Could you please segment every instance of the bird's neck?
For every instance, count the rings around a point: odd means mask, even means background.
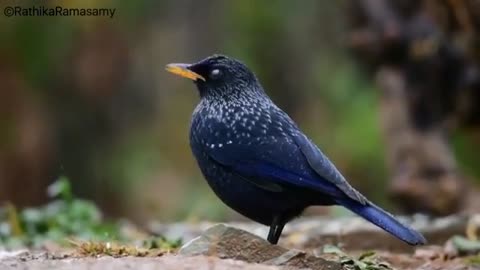
[[[261,106],[268,105],[272,102],[268,96],[263,92],[255,92],[251,90],[246,91],[239,90],[241,91],[232,92],[228,94],[210,94],[205,96],[201,98],[201,102],[204,106],[217,108],[220,107],[228,108],[233,107],[240,107]]]
[[[210,119],[215,118],[224,121],[224,120],[233,119],[239,115],[246,115],[258,113],[259,110],[264,111],[268,111],[274,105],[270,98],[265,93],[249,93],[245,91],[234,95],[217,95],[219,96],[209,95],[202,97],[200,102],[193,113],[193,117],[200,115]],[[222,118],[226,117],[226,119]]]

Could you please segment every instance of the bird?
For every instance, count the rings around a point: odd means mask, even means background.
[[[300,215],[308,207],[314,205],[341,205],[410,245],[419,245],[427,243],[424,236],[412,228],[400,222],[392,215],[373,203],[349,184],[345,178],[324,153],[300,129],[290,116],[277,106],[267,94],[254,73],[239,60],[220,54],[216,54],[192,64],[174,63],[166,65],[167,71],[193,81],[199,92],[199,102],[192,114],[189,137],[191,149],[202,174],[213,191],[225,204],[245,217],[269,227],[267,239],[271,244],[277,244],[286,223]]]

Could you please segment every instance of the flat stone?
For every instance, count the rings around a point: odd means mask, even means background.
[[[256,263],[299,268],[320,269],[327,269],[331,270],[338,269],[342,269],[341,265],[336,262],[326,260],[301,251],[291,250],[286,249],[278,245],[272,245],[262,238],[243,230],[220,224],[218,224],[208,229],[200,236],[185,244],[179,251],[179,255],[197,256],[199,255],[212,256],[224,259],[232,259],[244,261],[250,263]]]

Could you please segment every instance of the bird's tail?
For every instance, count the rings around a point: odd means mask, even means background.
[[[338,201],[339,204],[342,205],[353,212],[357,214],[393,235],[407,243],[411,245],[418,245],[425,244],[426,240],[423,235],[418,232],[410,227],[403,224],[399,221],[392,215],[379,207],[370,202],[364,205],[351,199],[343,199]]]

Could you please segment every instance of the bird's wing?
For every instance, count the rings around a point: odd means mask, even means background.
[[[319,175],[323,178],[333,183],[349,197],[354,200],[360,202],[361,204],[365,204],[368,202],[366,198],[349,184],[342,175],[336,168],[326,155],[324,155],[318,147],[309,139],[305,135],[299,132],[292,137],[307,160],[311,168]]]
[[[222,149],[218,147],[212,148],[207,147],[205,150],[210,158],[217,163],[236,174],[241,176],[246,180],[255,184],[267,190],[280,192],[288,189],[288,186],[302,187],[318,191],[334,197],[344,197],[343,191],[335,184],[321,177],[309,168],[309,165],[296,143],[290,138],[270,138],[267,140],[256,141],[248,143],[222,145]]]
[[[317,146],[304,135],[287,115],[278,113],[272,116],[269,132],[261,133],[259,129],[247,130],[239,130],[240,134],[251,134],[249,138],[240,139],[229,144],[224,144],[220,147],[206,147],[205,151],[211,159],[224,166],[239,175],[264,187],[269,190],[279,190],[277,186],[271,186],[271,182],[281,186],[290,185],[316,190],[337,197],[348,197],[362,204],[367,204],[367,199],[350,185],[327,157],[321,151]]]

